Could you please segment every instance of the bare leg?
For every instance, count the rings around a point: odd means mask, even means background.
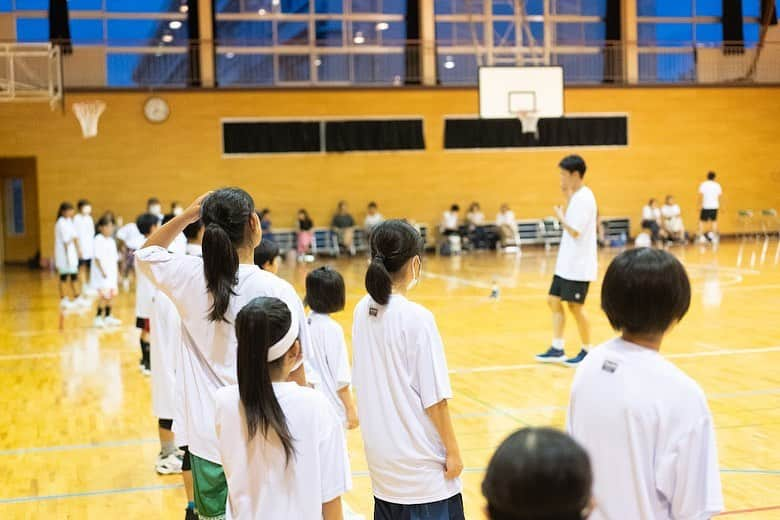
[[[565,316],[560,297],[550,295],[547,300],[548,305],[552,312],[553,339],[562,340],[564,336],[565,324]]]
[[[60,280],[58,287],[59,289],[59,293],[60,299],[66,298],[65,297],[65,288],[68,282]]]
[[[192,474],[191,470],[182,471],[182,476],[184,484],[186,494],[188,502],[194,502],[194,494]]]
[[[583,346],[591,346],[591,341],[590,325],[584,310],[583,305],[578,303],[568,302],[568,306],[569,310],[576,320],[579,333]]]

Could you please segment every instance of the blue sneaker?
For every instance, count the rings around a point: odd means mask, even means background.
[[[545,363],[557,363],[562,362],[566,360],[566,355],[564,350],[551,347],[544,353],[536,355],[535,358],[537,361]]]
[[[575,357],[567,359],[564,362],[565,365],[571,367],[576,367],[588,354],[586,350],[582,349]]]

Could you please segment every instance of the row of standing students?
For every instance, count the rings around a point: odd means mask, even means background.
[[[315,317],[306,318],[303,305],[291,285],[254,265],[254,251],[263,236],[251,196],[233,187],[208,194],[152,234],[136,254],[139,269],[171,300],[182,322],[182,353],[175,379],[182,396],[182,412],[174,418],[176,432],[189,444],[195,503],[200,518],[342,518],[341,497],[352,486],[343,426],[353,420],[339,414],[339,401],[304,385],[306,378],[321,388],[323,379],[332,380],[337,394],[348,378],[316,368]],[[608,269],[602,289],[602,306],[621,337],[597,348],[578,366],[568,416],[569,433],[583,444],[593,461],[595,503],[591,501],[589,464],[584,451],[539,431],[510,437],[492,458],[483,487],[492,519],[549,518],[707,518],[722,508],[712,419],[698,384],[656,356],[664,336],[687,313],[691,290],[682,265],[666,252],[638,249],[621,254]],[[358,397],[357,409],[374,496],[374,519],[423,518],[456,520],[464,518],[460,476],[463,466],[447,403],[452,397],[443,345],[433,315],[406,295],[420,280],[422,243],[415,229],[403,221],[388,221],[375,228],[370,245],[371,261],[366,274],[367,295],[356,305],[353,318],[353,381]],[[199,217],[204,226],[203,257],[171,255],[168,248],[177,235]],[[510,462],[535,459],[536,482]],[[570,475],[570,485],[556,487],[553,466]],[[664,391],[641,392],[656,377],[664,380]],[[613,403],[608,418],[599,409],[604,402]],[[569,462],[555,459],[564,452],[571,455]],[[608,396],[623,395],[618,402]]]

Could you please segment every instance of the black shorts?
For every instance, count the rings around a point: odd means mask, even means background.
[[[63,282],[68,281],[66,280],[70,279],[70,281],[74,282],[78,280],[78,274],[76,273],[67,273],[65,274],[60,274],[59,277],[60,281]]]
[[[549,295],[558,297],[563,301],[581,304],[585,302],[588,292],[590,282],[584,281],[574,281],[565,279],[555,274],[549,291]]]
[[[434,520],[461,520],[465,519],[462,496],[459,492],[458,494],[448,499],[425,504],[404,505],[387,502],[374,497],[374,520],[419,519],[424,518]]]
[[[136,320],[136,328],[143,330],[141,331],[149,332],[150,330],[150,322],[149,318],[145,318],[137,317]]]
[[[711,221],[713,222],[717,221],[718,209],[702,209],[700,213],[700,221],[704,222]]]
[[[91,266],[91,260],[93,259],[79,259],[78,264],[80,269],[83,266],[87,266],[87,268],[90,268]]]

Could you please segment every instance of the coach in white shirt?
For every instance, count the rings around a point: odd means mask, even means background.
[[[612,326],[622,335],[595,348],[578,368],[572,385],[566,429],[589,452],[594,474],[594,495],[596,507],[590,520],[706,520],[723,510],[723,505],[714,424],[704,393],[696,382],[659,353],[664,337],[686,314],[691,300],[690,282],[683,266],[673,255],[658,249],[641,248],[629,250],[616,257],[605,273],[601,294],[602,306]]]
[[[548,303],[553,315],[553,338],[551,347],[544,353],[536,356],[537,360],[543,362],[563,362],[570,366],[575,366],[584,359],[590,346],[590,326],[583,308],[590,284],[597,277],[597,207],[594,194],[582,181],[587,168],[584,161],[579,155],[569,155],[559,163],[562,192],[568,197],[568,203],[565,213],[561,207],[555,206],[556,214],[563,230],[554,276],[549,292]],[[582,343],[581,351],[574,357],[567,360],[564,348],[564,336],[565,316],[562,302],[566,302],[570,312],[576,321]]]
[[[707,175],[707,180],[701,183],[698,190],[699,196],[700,217],[699,222],[699,234],[700,240],[716,240],[718,229],[717,221],[720,204],[720,199],[723,193],[721,185],[715,181],[716,176],[715,172],[710,171]],[[710,229],[705,233],[705,227]]]

